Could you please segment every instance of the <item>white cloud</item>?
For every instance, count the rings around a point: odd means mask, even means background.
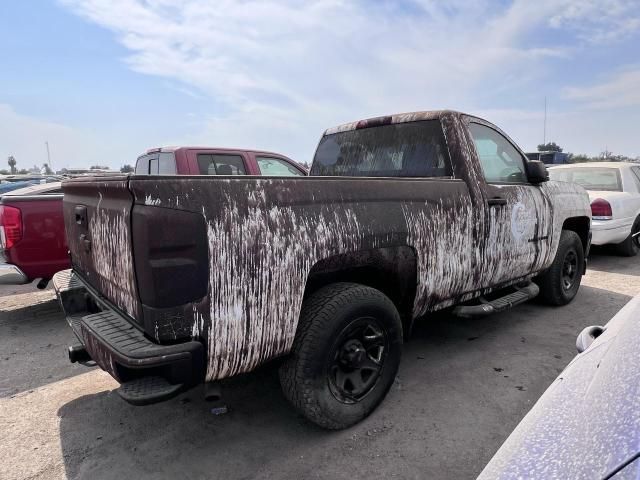
[[[508,10],[494,11],[490,1],[450,5],[422,0],[424,13],[408,12],[396,7],[391,13],[389,3],[349,2],[336,0],[294,1],[209,1],[65,0],[65,4],[84,17],[115,32],[118,38],[132,53],[126,60],[135,71],[179,80],[225,102],[228,109],[239,111],[257,103],[311,111],[320,107],[350,114],[354,108],[387,109],[400,103],[408,106],[459,99],[460,89],[507,70],[515,75],[527,62],[540,57],[563,55],[563,48],[520,46],[522,38],[557,9],[555,2],[545,0],[537,3],[517,1]],[[451,92],[443,98],[444,90]]]
[[[400,3],[335,0],[246,0],[60,0],[63,5],[82,17],[109,30],[130,52],[125,61],[136,72],[162,77],[214,100],[221,108],[204,120],[204,126],[183,140],[201,143],[271,148],[307,161],[312,154],[318,137],[324,128],[358,118],[395,112],[448,107],[472,111],[488,101],[488,89],[533,90],[547,58],[570,57],[577,46],[544,42],[534,34],[546,26],[573,32],[586,42],[624,38],[640,28],[637,0],[515,0],[507,6],[491,0],[463,1],[414,0]],[[579,99],[579,90],[568,90],[569,97]]]
[[[632,35],[640,30],[640,3],[636,1],[620,0],[568,0],[564,2],[564,8],[560,8],[550,19],[551,26],[558,28],[566,28],[576,31],[583,40],[593,44],[611,43]]]
[[[611,75],[602,83],[584,87],[570,87],[565,89],[565,96],[570,99],[583,103],[590,108],[601,109],[607,109],[623,107],[635,107],[640,106],[640,68],[627,70]]]

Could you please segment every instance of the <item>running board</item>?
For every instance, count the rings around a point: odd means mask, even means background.
[[[476,305],[462,305],[458,306],[453,309],[453,314],[460,317],[468,318],[488,315],[497,312],[503,311],[521,303],[525,302],[537,296],[539,292],[539,287],[532,282],[525,286],[518,288],[516,286],[516,291],[502,297],[489,301],[482,297],[479,298],[480,304]]]
[[[149,376],[136,379],[123,383],[116,391],[120,397],[129,403],[138,406],[147,405],[164,401],[176,396],[183,389],[183,384],[177,384],[173,385],[163,378],[158,376]]]

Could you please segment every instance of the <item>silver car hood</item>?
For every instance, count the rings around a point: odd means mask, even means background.
[[[601,478],[640,452],[640,294],[630,301],[607,325],[605,330],[587,350],[577,356],[556,379],[517,427],[481,473],[479,479],[564,479]],[[624,478],[640,478],[640,461],[634,461],[624,471]]]

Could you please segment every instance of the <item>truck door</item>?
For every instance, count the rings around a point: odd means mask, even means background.
[[[472,119],[468,126],[484,176],[484,224],[485,243],[479,266],[482,287],[492,287],[530,274],[534,269],[542,247],[541,242],[549,241],[541,233],[543,226],[539,225],[541,211],[546,208],[546,198],[539,187],[530,183],[527,178],[524,155],[512,142],[496,129]]]

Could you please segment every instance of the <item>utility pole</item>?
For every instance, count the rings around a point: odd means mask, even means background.
[[[47,164],[51,170],[55,172],[53,169],[50,158],[50,153],[49,142],[47,141],[45,141],[45,143],[47,151],[47,156],[48,162]]]
[[[543,132],[543,145],[546,145],[546,131],[547,111],[547,98],[545,95],[544,100],[544,113]]]

